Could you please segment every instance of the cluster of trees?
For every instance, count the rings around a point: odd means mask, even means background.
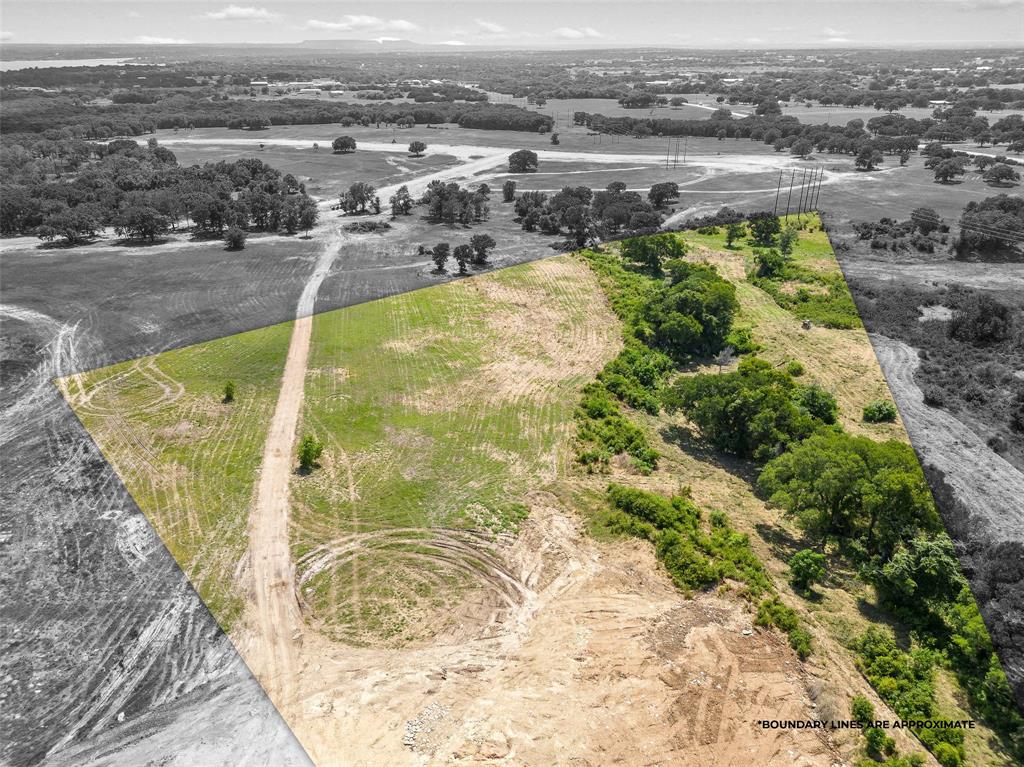
[[[651,202],[636,192],[628,191],[623,182],[614,182],[605,189],[595,193],[588,187],[566,187],[550,197],[544,192],[526,191],[514,200],[517,219],[525,231],[539,231],[548,235],[565,234],[579,247],[590,241],[611,238],[625,231],[641,232],[657,230],[662,221],[662,216]],[[663,203],[668,199],[661,185],[648,196]],[[514,196],[514,187],[510,190]]]
[[[367,182],[355,182],[344,192],[339,196],[339,207],[349,214],[366,214],[372,209],[373,214],[379,214],[383,208],[375,187]]]
[[[682,378],[665,393],[665,407],[670,412],[681,412],[698,428],[702,436],[719,450],[741,457],[766,460],[813,434],[822,426],[836,423],[837,407],[834,397],[818,386],[797,384],[788,372],[776,369],[769,363],[754,356],[742,359],[736,372],[717,374],[701,374]]]
[[[454,182],[446,183],[436,180],[429,183],[419,203],[426,208],[425,216],[431,223],[459,224],[466,226],[488,219],[489,214],[489,200],[490,190],[487,184],[482,184],[473,191],[464,189]],[[403,199],[403,209],[405,204]]]
[[[113,227],[119,236],[150,242],[189,219],[199,234],[220,234],[230,227],[275,231],[282,229],[290,233],[313,227],[317,218],[316,206],[293,176],[285,175],[254,158],[181,168],[172,153],[152,140],[144,147],[131,140],[118,140],[92,148],[93,155],[77,164],[78,172],[72,177],[45,178],[35,174],[35,167],[24,169],[0,188],[0,232],[7,234],[34,234],[45,240],[62,238],[72,245],[90,239],[106,227]]]
[[[679,258],[685,251],[674,234],[645,238],[648,242],[627,241],[623,246],[624,256],[588,251],[582,255],[608,286],[614,312],[623,320],[624,348],[585,389],[576,414],[579,444],[577,459],[592,471],[606,466],[613,455],[627,454],[637,469],[648,473],[657,466],[658,454],[648,443],[645,433],[621,413],[620,402],[656,415],[661,408],[661,389],[664,379],[680,361],[721,351],[731,341],[730,332],[738,306],[733,285],[719,276],[714,268],[705,264],[692,264]],[[644,259],[628,263],[640,253]]]
[[[1020,248],[1024,238],[1024,198],[1001,194],[976,202],[969,202],[965,207],[959,221],[960,235],[955,244],[955,251],[958,258],[968,258],[974,255],[987,256],[1008,248]]]
[[[429,250],[422,246],[420,248],[420,255],[429,255],[434,263],[436,273],[442,273],[446,272],[446,263],[450,257],[455,260],[460,274],[468,274],[468,265],[479,266],[487,265],[490,252],[497,244],[491,235],[483,233],[472,236],[467,244],[461,244],[453,248],[446,242],[439,243]]]

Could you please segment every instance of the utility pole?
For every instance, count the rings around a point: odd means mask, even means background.
[[[789,187],[789,191],[787,199],[785,216],[788,222],[789,211],[790,209],[790,203],[792,195],[793,185],[795,177],[795,171],[791,171],[791,181]]]
[[[780,168],[779,178],[777,187],[777,191],[773,211],[773,216],[777,216],[778,203],[780,194],[783,172]]]
[[[688,135],[684,137],[683,165],[684,164],[685,166],[688,144]]]
[[[824,170],[823,166],[820,170],[818,184],[814,200],[814,209],[817,210],[818,208],[818,202],[820,195],[820,191],[823,181]]]
[[[805,194],[805,188],[807,175],[807,171],[805,168],[802,174],[799,198],[798,202],[797,213],[798,225],[800,222],[800,217],[803,211],[803,207]]]

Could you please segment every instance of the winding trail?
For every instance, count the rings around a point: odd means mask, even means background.
[[[300,297],[279,393],[264,449],[259,480],[250,519],[248,558],[250,563],[252,599],[247,624],[254,633],[249,639],[251,646],[245,659],[278,707],[294,695],[298,677],[302,622],[295,586],[295,571],[289,544],[289,488],[297,427],[304,396],[304,385],[311,338],[314,306],[319,289],[340,250],[341,238],[336,229],[328,240]]]

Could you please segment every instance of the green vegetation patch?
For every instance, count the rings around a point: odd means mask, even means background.
[[[80,386],[74,377],[61,383],[71,405],[220,624],[227,631],[241,614],[245,599],[235,583],[235,573],[247,547],[248,516],[293,325],[285,323],[83,373]],[[227,382],[232,382],[232,397],[226,397]]]
[[[555,480],[564,467],[574,408],[581,389],[619,344],[616,318],[604,310],[599,286],[585,267],[570,258],[555,258],[320,315],[315,317],[301,433],[315,434],[325,445],[318,470],[293,482],[294,512],[293,542],[304,596],[333,636],[356,642],[383,640],[399,644],[442,630],[456,617],[452,609],[466,588],[502,588],[489,553],[501,535],[515,531],[526,513],[525,494]]]

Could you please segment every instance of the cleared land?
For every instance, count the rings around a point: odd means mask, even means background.
[[[300,423],[293,435],[269,432],[270,412],[291,400],[294,413],[295,373],[279,388],[288,344],[305,343],[291,323],[87,374],[62,382],[71,401],[144,509],[163,503],[151,517],[317,764],[551,764],[564,757],[646,764],[834,764],[861,748],[856,734],[764,731],[750,725],[757,718],[842,717],[850,695],[872,695],[842,643],[871,623],[872,594],[835,570],[820,600],[806,603],[785,584],[795,530],[756,495],[743,464],[721,460],[689,434],[685,422],[636,414],[664,456],[663,465],[649,477],[614,468],[612,479],[640,488],[675,493],[685,483],[705,509],[723,510],[756,550],[788,603],[802,613],[819,649],[802,664],[779,635],[753,627],[746,604],[726,590],[689,599],[674,589],[646,543],[594,536],[606,477],[582,474],[571,462],[572,411],[581,387],[618,350],[619,325],[584,261],[559,257],[314,316],[305,369]],[[866,335],[860,327],[803,331],[797,318],[745,278],[752,256],[748,244],[727,250],[722,235],[686,233],[694,258],[709,260],[738,286],[740,320],[778,365],[796,357],[808,368],[805,376],[835,393],[845,427],[878,438],[905,437],[900,426],[860,424],[859,411],[867,401],[888,396]],[[265,517],[276,552],[282,540],[291,548],[286,573],[237,603],[263,550],[244,526],[268,471],[291,488],[286,506],[268,507]],[[188,495],[222,490],[225,462],[247,457],[226,497],[229,537],[177,548],[170,538],[193,535]],[[236,380],[234,404],[212,403],[227,420],[233,410],[250,414],[237,439],[176,426],[200,413],[227,379]],[[803,231],[795,255],[809,271],[839,271],[819,226]],[[292,440],[315,433],[327,447],[311,475],[289,474]],[[297,604],[294,623],[260,627],[261,599],[272,615],[277,606]],[[996,765],[1009,763],[987,743],[985,729],[970,737],[968,752]],[[228,586],[229,598],[206,596],[219,582],[203,580],[211,559]],[[954,685],[941,686],[944,715],[960,716]],[[249,375],[244,350],[261,349],[265,367]],[[266,663],[268,642],[279,643],[289,663]],[[154,494],[156,477],[173,477],[173,491]],[[180,460],[176,449],[210,457]]]

